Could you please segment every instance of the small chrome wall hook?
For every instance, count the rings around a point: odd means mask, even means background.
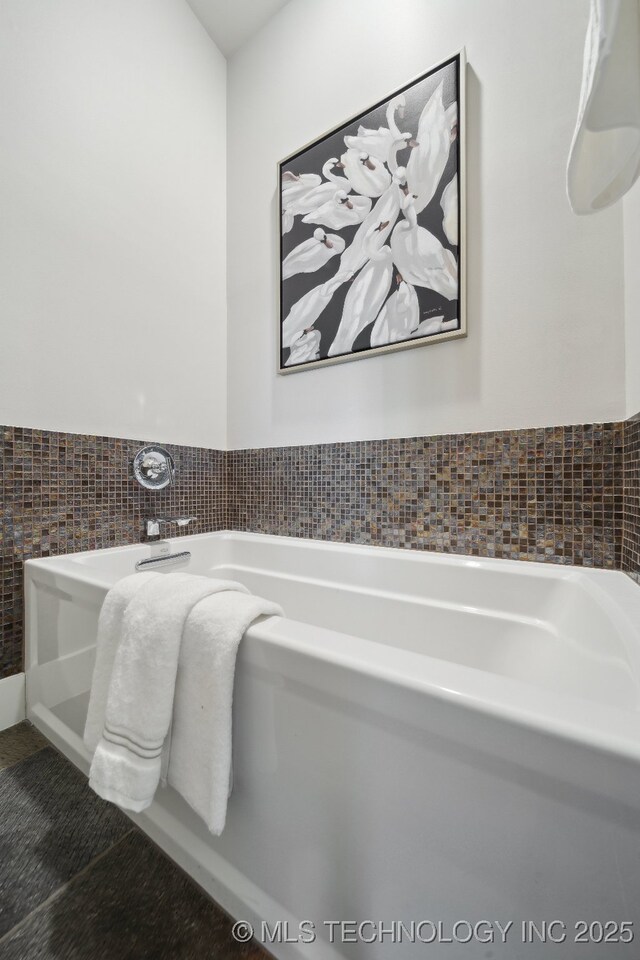
[[[172,457],[166,449],[155,445],[150,445],[140,449],[135,455],[132,464],[133,474],[140,485],[147,489],[161,490],[173,483],[175,476],[175,465]]]

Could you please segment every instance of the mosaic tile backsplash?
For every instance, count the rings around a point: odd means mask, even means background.
[[[23,563],[26,558],[139,542],[143,537],[144,518],[157,514],[196,515],[199,522],[181,533],[228,529],[502,558],[556,562],[627,570],[636,576],[640,570],[640,421],[460,435],[244,450],[227,452],[167,445],[176,461],[177,483],[163,492],[142,490],[131,476],[130,461],[143,442],[3,427],[0,466],[2,522],[0,533],[0,679],[21,670],[23,635]]]
[[[621,567],[640,584],[640,415],[624,423],[624,448],[623,461],[624,477],[623,481],[624,511],[622,531],[622,550]]]
[[[620,565],[623,424],[616,423],[461,435],[234,451],[227,453],[229,524],[231,529],[481,556],[566,563],[612,568]]]
[[[130,466],[134,454],[146,441],[59,433],[0,426],[0,502],[2,522],[0,538],[0,679],[22,670],[23,648],[23,563],[25,559],[140,542],[145,518],[157,515],[193,515],[199,520],[181,532],[189,533],[220,529],[224,526],[225,486],[224,453],[214,450],[166,445],[176,462],[176,484],[160,492],[143,490],[132,477]],[[178,528],[172,528],[171,537],[179,534]]]

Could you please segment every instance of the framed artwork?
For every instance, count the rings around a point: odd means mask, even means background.
[[[464,265],[464,55],[463,51],[435,67],[369,109],[348,120],[279,163],[280,229],[280,373],[286,373],[466,336]]]

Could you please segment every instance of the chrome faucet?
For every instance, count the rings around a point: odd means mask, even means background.
[[[197,520],[197,517],[179,517],[175,518],[169,517],[160,517],[156,518],[150,518],[145,521],[146,535],[149,538],[160,537],[160,524],[174,524],[181,528]]]

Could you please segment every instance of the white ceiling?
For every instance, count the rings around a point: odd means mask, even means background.
[[[287,0],[186,0],[214,41],[227,58],[237,50],[271,17],[284,6]]]

